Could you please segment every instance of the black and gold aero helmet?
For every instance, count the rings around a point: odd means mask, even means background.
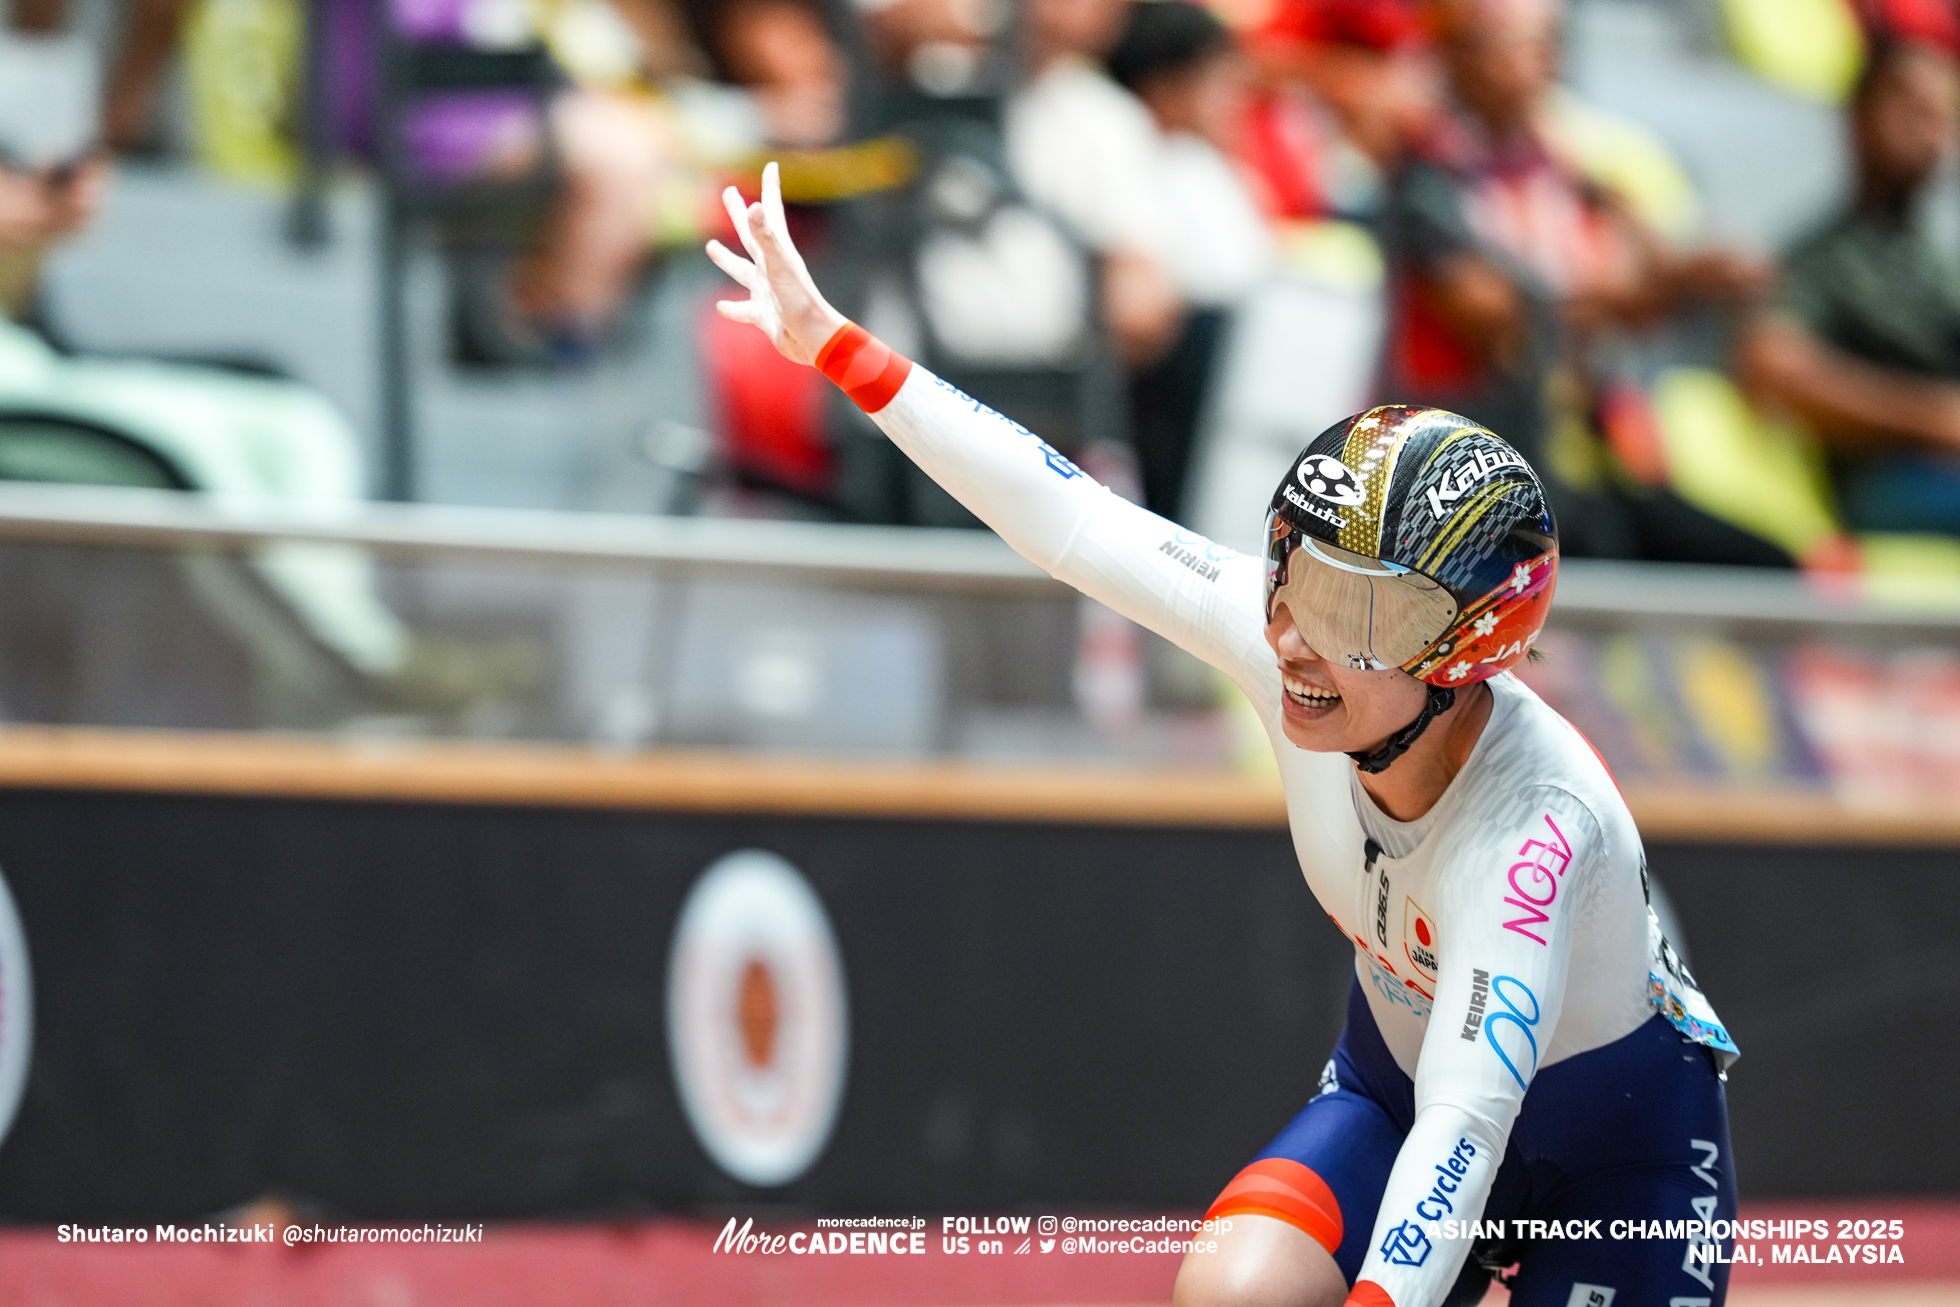
[[[1268,518],[1267,616],[1284,603],[1304,639],[1322,657],[1360,670],[1399,668],[1434,687],[1465,687],[1513,667],[1526,657],[1550,610],[1558,563],[1557,528],[1541,484],[1522,456],[1496,435],[1462,416],[1428,407],[1381,406],[1336,424],[1308,444],[1277,491]]]

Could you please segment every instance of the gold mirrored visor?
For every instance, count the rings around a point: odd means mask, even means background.
[[[1445,633],[1457,616],[1459,606],[1449,592],[1431,579],[1399,565],[1367,557],[1305,536],[1286,561],[1287,581],[1274,591],[1272,609],[1285,605],[1303,639],[1320,657],[1359,670],[1381,670],[1408,664]]]

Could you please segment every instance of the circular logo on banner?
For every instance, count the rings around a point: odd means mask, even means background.
[[[785,859],[760,849],[730,853],[712,864],[689,893],[676,927],[669,967],[667,1009],[670,1050],[681,1101],[701,1146],[730,1176],[754,1186],[784,1185],[806,1173],[828,1141],[843,1095],[848,1049],[847,995],[840,954],[823,906],[806,880]]]
[[[24,932],[4,880],[0,878],[0,1141],[6,1137],[25,1089],[32,1039],[32,999],[29,965]]]

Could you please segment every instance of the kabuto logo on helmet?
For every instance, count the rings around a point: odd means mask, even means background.
[[[1454,466],[1434,485],[1427,488],[1424,493],[1434,518],[1440,521],[1446,517],[1469,490],[1496,471],[1507,467],[1528,468],[1526,461],[1512,449],[1498,447],[1474,449],[1467,458]]]
[[[1366,495],[1359,479],[1347,465],[1331,455],[1310,455],[1301,460],[1295,473],[1302,487],[1315,496],[1333,504],[1350,507],[1364,504]]]

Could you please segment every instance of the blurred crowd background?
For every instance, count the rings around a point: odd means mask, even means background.
[[[289,195],[285,238],[301,251],[333,242],[324,197],[351,174],[366,176],[409,229],[402,245],[442,255],[441,361],[455,369],[576,372],[631,358],[695,384],[705,447],[655,451],[726,494],[641,507],[922,524],[962,521],[862,443],[815,383],[693,307],[656,340],[633,328],[664,280],[698,289],[698,244],[725,227],[717,193],[782,157],[801,238],[831,292],[899,343],[1025,413],[1061,448],[1114,460],[1154,510],[1235,539],[1257,531],[1236,484],[1265,424],[1308,429],[1374,400],[1434,402],[1478,417],[1522,450],[1554,487],[1570,556],[1840,568],[1860,566],[1863,536],[1960,534],[1960,310],[1952,168],[1960,21],[1945,0],[1231,0],[728,0],[15,0],[0,54],[0,296],[23,332],[9,352],[94,353],[91,295],[43,269],[115,210],[118,160]],[[374,457],[376,414],[270,343],[210,362],[309,382],[353,420],[347,492],[386,488]],[[155,266],[199,254],[161,223],[123,234]],[[159,291],[131,280],[110,295],[124,305]],[[329,437],[295,428],[282,458]],[[209,329],[187,324],[177,353],[193,353]]]
[[[832,299],[885,340],[1032,428],[1115,488],[1221,544],[1257,549],[1264,503],[1296,450],[1327,424],[1377,401],[1436,403],[1482,420],[1532,460],[1553,495],[1568,558],[1742,566],[1936,606],[1960,589],[1960,16],[1949,0],[731,0],[727,0],[11,0],[0,63],[0,479],[185,489],[312,508],[374,498],[657,515],[903,526],[976,527],[822,381],[711,311],[732,290],[698,252],[728,228],[718,194],[781,159],[795,234]],[[1567,638],[1544,681],[1626,767],[1814,775],[1878,749],[1878,776],[1944,790],[1949,763],[1891,745],[1960,702],[1951,651],[1899,668],[1890,649],[1622,649],[1627,635]],[[496,698],[531,675],[521,648],[445,645],[402,616],[415,599],[350,553],[286,551],[254,565],[313,641],[420,713]],[[1140,711],[1135,633],[1085,610],[1072,636],[1074,702],[1104,726]],[[47,643],[11,658],[10,713],[33,720],[205,721],[189,710],[86,707],[75,685],[46,689]],[[614,725],[534,728],[636,741],[660,736],[629,694],[622,708],[565,710]],[[1212,691],[1175,672],[1152,680],[1151,703],[1211,703]],[[73,607],[74,578],[60,572],[15,613]],[[934,684],[960,679],[958,654],[934,654]]]

